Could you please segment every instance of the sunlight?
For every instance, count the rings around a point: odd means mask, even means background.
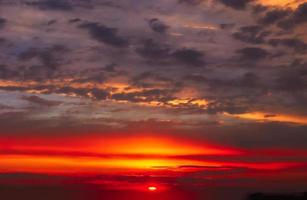
[[[149,190],[147,191],[153,192],[157,190],[157,187],[153,186],[149,186],[147,189]]]

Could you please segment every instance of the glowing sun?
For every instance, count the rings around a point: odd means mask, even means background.
[[[153,186],[150,186],[146,189],[149,189],[147,190],[153,192],[157,190],[157,187]]]

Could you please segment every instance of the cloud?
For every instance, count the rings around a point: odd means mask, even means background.
[[[248,4],[254,0],[218,0],[218,1],[226,6],[231,7],[231,8],[240,10],[245,9]]]
[[[178,0],[179,3],[183,3],[191,5],[197,5],[201,3],[202,2],[204,1],[202,0]]]
[[[66,56],[70,51],[66,46],[62,45],[57,45],[55,44],[50,47],[39,48],[35,47],[31,47],[24,50],[19,53],[16,58],[20,65],[8,67],[2,67],[2,74],[3,79],[9,79],[11,78],[17,80],[44,80],[47,78],[51,78],[59,72],[60,68],[64,63],[68,61]]]
[[[209,80],[207,78],[201,75],[188,75],[184,77],[185,79],[186,80],[193,81],[200,84],[201,83],[205,83]]]
[[[159,73],[155,73],[148,71],[150,72],[145,72],[140,74],[136,76],[132,79],[133,85],[136,86],[144,88],[161,87],[166,86],[164,87],[172,86],[172,80],[169,78],[164,77],[158,74]]]
[[[121,93],[119,93],[113,94],[111,98],[117,100],[123,100],[131,102],[150,102],[152,101],[163,102],[173,99],[170,97],[171,93],[172,92],[166,89],[163,90],[159,89],[147,89],[149,90],[144,90],[139,92]]]
[[[149,20],[149,25],[151,29],[155,32],[160,33],[166,33],[169,28],[170,27],[166,25],[158,19],[156,18],[152,18],[154,19]]]
[[[255,61],[264,59],[268,57],[269,55],[269,51],[268,53],[265,49],[254,47],[249,47],[245,48],[237,50],[237,52],[242,60],[251,61]]]
[[[75,23],[83,21],[79,18],[72,18],[74,19],[71,19],[67,22],[71,23]]]
[[[270,10],[267,12],[265,14],[260,20],[259,18],[259,23],[266,25],[271,25],[287,17],[291,12],[291,10],[285,9],[273,9],[275,10]]]
[[[232,35],[234,38],[243,42],[254,44],[261,44],[265,42],[266,37],[270,35],[271,33],[268,31],[264,31],[262,27],[260,26],[255,25],[253,26],[244,26],[239,29],[240,30],[236,32]]]
[[[48,27],[49,26],[56,24],[58,21],[54,19],[50,20],[47,22]]]
[[[256,112],[250,112],[252,113],[234,114],[229,115],[231,116],[249,120],[264,121],[283,122],[298,124],[303,125],[307,125],[307,117],[305,116],[297,116],[281,114],[275,114],[273,115],[268,113]]]
[[[14,70],[10,70],[8,66],[6,65],[1,64],[0,67],[0,79],[9,79],[13,78],[12,79],[16,78],[16,74],[18,74],[18,72]]]
[[[23,62],[29,61],[33,59],[37,58],[41,61],[42,67],[42,68],[46,68],[52,70],[56,70],[61,63],[58,61],[60,61],[59,57],[63,56],[63,54],[68,52],[69,51],[65,46],[61,45],[54,45],[51,47],[43,49],[31,48],[30,48],[23,52],[18,55],[18,59]]]
[[[45,10],[56,10],[65,11],[69,11],[73,9],[73,7],[71,3],[71,1],[67,0],[41,0],[39,1],[27,2],[27,4],[32,6],[36,6],[40,9]]]
[[[4,29],[5,24],[6,26],[7,20],[5,18],[1,18],[0,16],[0,31],[3,27]]]
[[[296,27],[301,24],[303,24],[307,22],[307,3],[303,3],[299,5],[296,10],[291,13],[287,18],[283,20],[278,23],[278,26],[284,29],[292,29]]]
[[[136,49],[136,52],[140,55],[147,59],[151,59],[156,60],[154,59],[162,60],[170,57],[170,48],[166,45],[161,44],[152,39],[143,40],[141,46]]]
[[[176,59],[184,64],[192,66],[201,66],[205,65],[205,63],[203,59],[204,55],[203,53],[197,50],[185,48],[177,50],[173,53],[174,58],[176,58]]]
[[[284,38],[282,39],[271,39],[267,42],[270,44],[275,47],[278,46],[284,46],[288,48],[295,49],[293,50],[297,53],[303,54],[307,52],[307,43],[297,38]]]
[[[304,91],[305,90],[307,86],[306,75],[306,70],[305,70],[298,65],[296,66],[298,69],[294,71],[287,69],[281,71],[278,78],[276,78],[276,88],[283,91],[287,91],[291,93],[295,93],[297,92]],[[301,98],[304,99],[303,97],[299,97],[301,100]]]
[[[57,101],[47,100],[38,96],[34,95],[30,96],[23,96],[22,99],[28,101],[28,102],[43,106],[49,106],[47,107],[57,106],[61,104],[62,102]]]
[[[107,27],[107,26],[96,23],[85,23],[78,26],[81,28],[88,30],[92,38],[98,41],[106,44],[109,45],[120,48],[127,47],[129,43],[128,40],[122,37],[117,35],[118,29],[114,28]]]
[[[109,93],[108,91],[102,89],[94,88],[75,88],[67,86],[63,87],[62,87],[54,89],[55,90],[50,92],[52,92],[60,94],[74,95],[82,97],[91,97],[97,100],[104,100],[108,97]]]

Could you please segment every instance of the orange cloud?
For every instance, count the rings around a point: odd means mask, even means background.
[[[267,6],[273,6],[282,7],[286,7],[295,8],[302,3],[307,2],[306,0],[259,0],[260,3]]]
[[[286,114],[273,114],[261,112],[252,112],[250,113],[238,114],[234,114],[224,113],[225,116],[238,118],[240,119],[253,120],[260,121],[264,121],[281,122],[298,124],[305,125],[307,124],[307,116],[288,115]]]

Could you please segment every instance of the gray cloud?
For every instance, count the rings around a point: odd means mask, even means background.
[[[264,59],[268,57],[269,53],[265,49],[254,47],[248,47],[238,50],[237,52],[241,57],[241,59],[249,61],[255,61]]]
[[[92,38],[100,42],[102,42],[108,45],[115,46],[113,47],[118,47],[122,48],[123,47],[127,47],[129,43],[128,40],[122,37],[117,35],[118,30],[116,28],[112,28],[96,23],[85,23],[81,25],[80,24],[80,28],[87,29],[90,34]]]
[[[197,50],[184,48],[182,49],[176,50],[173,54],[174,57],[179,61],[185,64],[192,66],[204,66],[205,64],[204,58],[204,54],[201,52]]]
[[[57,101],[48,100],[40,97],[38,96],[33,95],[31,96],[23,96],[22,99],[28,101],[28,102],[43,106],[49,106],[47,107],[57,106],[61,104],[61,102]]]
[[[166,45],[160,44],[152,39],[147,39],[142,42],[141,46],[136,49],[136,52],[140,55],[147,59],[156,59],[161,60],[166,59],[170,57],[170,47],[169,47]]]
[[[1,18],[0,16],[0,29],[1,29],[6,25],[7,21],[5,18]]]
[[[32,6],[36,6],[41,9],[46,10],[55,10],[68,11],[73,9],[73,6],[71,5],[71,1],[65,0],[43,0],[39,1],[27,2],[27,4]]]
[[[272,9],[274,10],[270,10],[267,12],[265,14],[260,20],[259,18],[259,23],[266,25],[270,25],[282,20],[283,19],[289,16],[291,12],[291,10],[283,9]]]
[[[233,32],[233,37],[243,42],[255,44],[261,44],[265,42],[266,37],[270,35],[271,34],[269,31],[265,31],[264,32],[263,27],[255,25],[253,26],[247,26],[241,27],[239,31],[234,33]]]
[[[281,39],[271,39],[267,42],[273,46],[284,46],[288,48],[294,49],[294,52],[303,54],[307,52],[307,43],[299,39],[295,38],[285,38]]]
[[[284,29],[290,29],[294,28],[299,25],[307,22],[307,3],[301,3],[303,4],[299,5],[297,9],[290,14],[289,15],[286,19],[283,20],[278,23],[278,26]]]
[[[152,18],[154,19],[149,20],[149,25],[151,29],[155,32],[162,33],[166,33],[167,29],[168,31],[169,26],[166,25],[158,19],[156,18]]]
[[[229,7],[236,9],[245,9],[248,4],[254,0],[219,0],[219,2]]]

